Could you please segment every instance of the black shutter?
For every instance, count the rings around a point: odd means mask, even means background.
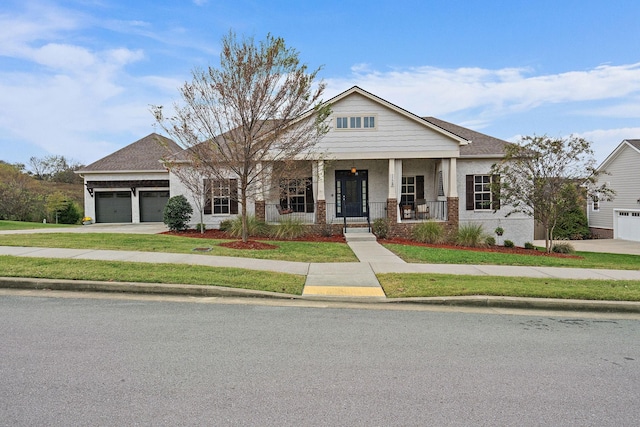
[[[312,179],[310,176],[306,181],[305,201],[306,205],[306,212],[309,213],[313,213],[314,211],[314,204]]]
[[[492,207],[495,211],[500,209],[500,175],[492,175],[491,179],[492,183],[492,188],[491,186],[492,194]]]
[[[466,175],[466,210],[474,210],[474,175]]]
[[[204,214],[212,214],[212,195],[211,180],[207,179],[203,179],[204,193],[204,204],[203,211],[204,209]]]
[[[416,176],[416,199],[425,199],[424,190],[424,176]]]
[[[237,184],[238,180],[236,179],[230,179],[229,181],[230,193],[230,214],[238,214],[238,189]]]

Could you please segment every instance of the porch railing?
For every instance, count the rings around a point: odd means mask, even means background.
[[[387,218],[387,201],[383,202],[369,202],[366,207],[346,204],[341,205],[341,212],[336,212],[336,203],[326,203],[326,220],[328,224],[369,224],[379,218]],[[400,209],[400,218],[402,222],[420,222],[430,220],[447,221],[447,201],[427,201],[419,204],[398,205]],[[296,219],[305,224],[312,224],[316,223],[318,204],[299,206],[298,210],[282,208],[279,204],[265,204],[265,220],[269,223],[278,223],[287,219]]]

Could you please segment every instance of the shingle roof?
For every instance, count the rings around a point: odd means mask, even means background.
[[[105,171],[109,172],[122,171],[163,171],[164,167],[159,160],[172,154],[181,151],[181,147],[172,140],[155,133],[153,133],[89,165],[78,171],[79,173],[88,172],[100,172]]]
[[[631,145],[635,147],[636,149],[640,150],[640,139],[627,139],[626,141]]]
[[[467,140],[471,141],[471,143],[460,147],[460,157],[503,157],[505,147],[509,142],[478,132],[472,130],[434,117],[424,117],[423,119],[434,125],[446,130]]]

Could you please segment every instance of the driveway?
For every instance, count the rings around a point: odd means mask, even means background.
[[[100,223],[75,227],[45,228],[22,230],[10,230],[0,231],[0,234],[17,234],[40,233],[117,233],[140,234],[155,234],[167,231],[167,226],[163,223],[153,222],[155,223]]]
[[[623,240],[619,239],[595,239],[593,240],[574,240],[570,241],[571,245],[578,251],[625,254],[640,255],[640,242],[636,241]],[[545,241],[543,240],[536,240],[533,245],[545,247]]]

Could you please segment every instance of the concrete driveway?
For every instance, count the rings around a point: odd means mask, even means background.
[[[634,241],[615,239],[596,239],[592,240],[574,240],[570,241],[571,245],[578,251],[625,254],[640,255],[640,242]],[[537,240],[533,242],[536,246],[545,247],[545,240]]]
[[[0,231],[0,234],[17,234],[40,233],[117,233],[140,234],[155,234],[168,231],[167,226],[163,223],[152,223],[100,223],[75,227],[53,228],[46,228],[23,230],[10,230]]]

